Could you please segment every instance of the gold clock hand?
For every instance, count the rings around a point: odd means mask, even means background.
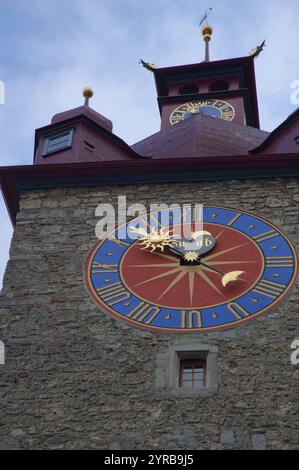
[[[239,276],[240,276],[246,272],[242,271],[232,271],[234,272],[230,272],[224,275],[222,279],[222,284],[224,287],[231,282],[238,280],[239,280]],[[242,278],[241,280],[243,280]]]
[[[204,263],[199,259],[198,262],[200,264],[219,274],[223,276],[225,275],[225,273],[221,271],[215,269]]]
[[[239,280],[239,277],[246,272],[242,271],[233,271],[228,273],[224,273],[221,271],[219,271],[214,268],[212,268],[208,265],[199,260],[200,264],[217,273],[223,276],[221,281],[223,286],[225,287],[231,282]]]
[[[132,232],[142,236],[137,240],[144,245],[144,249],[150,248],[153,253],[156,249],[160,249],[163,253],[164,247],[168,246],[173,242],[173,238],[171,234],[166,229],[166,227],[163,227],[160,229],[153,227],[150,233],[143,229],[138,228],[131,226],[130,228]]]

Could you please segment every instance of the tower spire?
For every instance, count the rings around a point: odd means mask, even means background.
[[[199,25],[201,28],[201,33],[203,37],[205,44],[205,61],[210,61],[210,49],[209,47],[211,39],[213,32],[213,28],[207,23],[207,19],[212,10],[211,6],[205,13],[200,22]]]

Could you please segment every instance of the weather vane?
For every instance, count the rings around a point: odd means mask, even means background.
[[[199,23],[199,27],[201,28],[201,32],[205,43],[205,61],[209,63],[210,57],[209,44],[213,33],[213,29],[212,27],[208,25],[207,19],[212,10],[211,6],[205,13],[200,22]]]
[[[207,10],[199,23],[199,26],[203,26],[202,25],[205,21],[207,26],[207,19],[212,10],[212,7],[209,7],[208,10]]]

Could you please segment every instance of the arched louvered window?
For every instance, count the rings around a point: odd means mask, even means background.
[[[186,85],[182,86],[179,90],[179,95],[184,95],[195,94],[199,93],[199,87],[196,85],[190,84],[192,85]]]
[[[210,91],[224,91],[229,89],[229,83],[227,81],[223,80],[219,81],[217,81],[211,84],[209,88]]]

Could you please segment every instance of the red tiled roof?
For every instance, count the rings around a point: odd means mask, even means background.
[[[197,114],[167,129],[148,137],[132,146],[133,150],[142,155],[154,158],[179,158],[234,155],[247,155],[249,151],[260,145],[268,137],[269,133],[255,128]]]
[[[251,150],[250,153],[255,154],[261,153],[272,143],[277,139],[283,135],[292,125],[296,124],[296,130],[299,122],[299,106],[295,111],[290,114],[278,127],[274,129],[262,143],[257,147]],[[290,152],[294,151],[293,148],[293,140],[289,138],[288,145]],[[297,141],[296,144],[297,146]]]
[[[78,116],[84,115],[104,128],[112,132],[113,125],[111,121],[93,109],[86,105],[85,105],[66,111],[54,115],[51,121],[51,124],[55,124]]]

